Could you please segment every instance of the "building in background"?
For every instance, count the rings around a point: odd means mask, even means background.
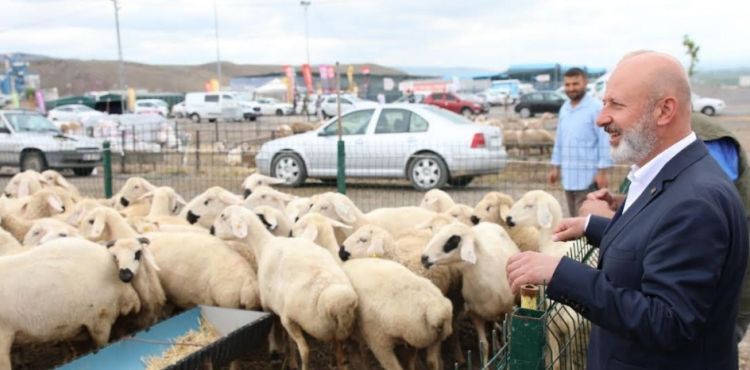
[[[557,63],[542,63],[538,64],[528,64],[512,65],[504,72],[488,75],[483,75],[474,77],[475,80],[518,80],[523,83],[532,84],[535,89],[540,90],[554,90],[558,88],[562,85],[563,77],[566,70],[573,67],[578,67],[587,72],[589,81],[593,81],[604,74],[606,70],[602,68],[592,68],[584,66],[564,65]]]

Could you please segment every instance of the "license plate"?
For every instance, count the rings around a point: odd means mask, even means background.
[[[98,153],[91,153],[87,154],[83,154],[83,160],[86,161],[94,161],[99,160],[100,156]]]

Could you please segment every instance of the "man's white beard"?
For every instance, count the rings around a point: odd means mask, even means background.
[[[647,109],[637,122],[633,129],[627,132],[622,132],[618,146],[611,146],[610,150],[613,160],[618,163],[631,164],[639,163],[648,156],[655,147],[657,143],[657,139],[655,133],[655,123],[649,116],[650,112]]]

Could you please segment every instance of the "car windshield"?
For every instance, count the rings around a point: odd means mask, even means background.
[[[445,109],[440,108],[436,106],[428,105],[423,106],[424,109],[454,123],[467,124],[473,124],[473,122],[461,115],[457,114]]]
[[[6,118],[13,127],[16,132],[52,132],[59,133],[59,131],[54,124],[41,115],[25,113],[6,113]]]

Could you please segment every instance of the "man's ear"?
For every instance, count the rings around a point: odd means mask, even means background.
[[[663,126],[667,125],[672,122],[677,114],[679,107],[679,105],[676,98],[672,96],[667,96],[659,101],[655,106],[655,110],[654,114],[656,121],[657,126]]]

